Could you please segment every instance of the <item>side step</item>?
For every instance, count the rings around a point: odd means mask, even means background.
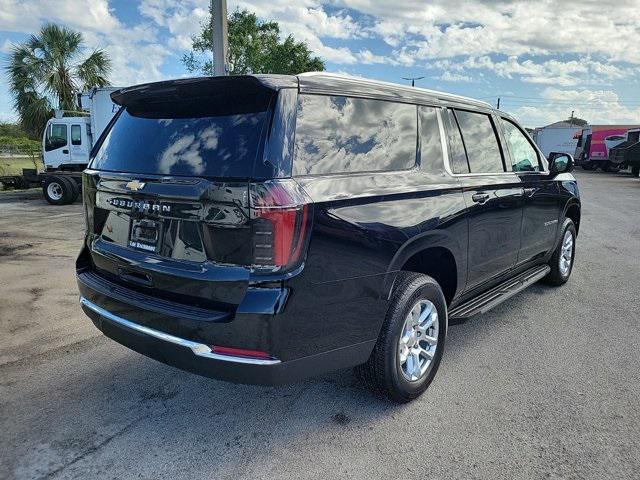
[[[551,268],[547,265],[541,265],[528,270],[479,295],[449,311],[449,319],[464,320],[478,314],[486,312],[513,296],[544,277],[550,272]]]

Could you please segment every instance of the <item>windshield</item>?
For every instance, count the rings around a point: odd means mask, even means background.
[[[255,104],[242,98],[237,102],[226,101],[216,102],[209,98],[204,98],[151,102],[123,108],[114,124],[97,149],[91,165],[93,169],[132,173],[189,176],[224,177],[251,177],[255,158],[262,153],[262,137],[268,114],[269,99],[256,100]]]

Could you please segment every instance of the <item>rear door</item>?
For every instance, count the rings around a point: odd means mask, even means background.
[[[74,123],[70,125],[70,159],[71,163],[82,164],[87,164],[88,162],[90,147],[87,134],[87,123],[84,122]]]
[[[524,204],[521,247],[518,262],[524,263],[545,255],[549,250],[553,248],[559,221],[559,192],[557,183],[550,179],[545,169],[542,157],[529,138],[517,124],[508,119],[500,118],[499,122],[501,126],[505,147],[505,151],[509,160],[508,168],[514,172],[520,179],[524,188]]]
[[[523,207],[523,189],[518,176],[506,170],[494,120],[490,114],[460,110],[449,110],[448,115],[450,151],[454,172],[461,182],[468,211],[469,233],[467,289],[475,288],[497,276],[506,272],[516,265],[520,244]]]

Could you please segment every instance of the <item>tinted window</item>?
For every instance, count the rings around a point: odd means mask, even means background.
[[[45,140],[45,151],[49,151],[61,148],[67,145],[68,137],[66,124],[56,124],[54,123],[49,126]]]
[[[530,171],[539,171],[540,167],[537,152],[526,137],[516,125],[506,119],[502,119],[502,123],[506,142],[511,156],[512,170],[517,172]]]
[[[426,107],[419,107],[420,117],[420,141],[421,169],[427,172],[434,173],[443,171],[443,156],[441,139],[436,108]]]
[[[417,115],[415,106],[383,101],[332,96],[300,95],[299,100],[296,127],[296,150],[293,170],[296,175],[374,171],[409,169],[415,165],[417,136]]]
[[[469,169],[465,149],[456,118],[451,111],[447,110],[445,116],[448,135],[449,158],[450,160],[453,173],[469,173]]]
[[[456,111],[455,113],[462,135],[467,155],[471,173],[489,173],[504,172],[504,168],[501,153],[491,117],[485,114],[462,111]]]
[[[266,111],[247,112],[244,104],[241,113],[234,113],[226,103],[224,112],[216,112],[216,103],[203,98],[198,105],[179,104],[157,105],[123,109],[97,151],[91,167],[98,169],[127,172],[171,175],[225,177],[248,177],[252,174],[255,157],[261,152],[262,131],[268,115]]]
[[[71,128],[71,141],[72,145],[77,145],[75,146],[81,145],[81,126],[79,125],[72,125]]]

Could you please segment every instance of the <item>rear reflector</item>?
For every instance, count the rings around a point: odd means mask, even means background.
[[[275,271],[292,270],[301,263],[303,256],[309,228],[310,212],[310,202],[298,184],[292,180],[272,180],[265,182],[251,184],[251,210],[254,246],[253,267],[258,270]]]
[[[212,352],[217,354],[224,355],[242,357],[249,358],[266,359],[270,359],[272,358],[268,353],[261,351],[254,350],[220,346],[215,345],[210,348],[212,348]]]

